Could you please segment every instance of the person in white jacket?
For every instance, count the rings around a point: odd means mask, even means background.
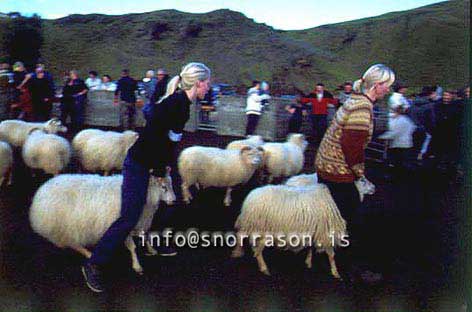
[[[246,135],[250,135],[254,134],[262,112],[263,106],[263,101],[270,99],[270,95],[266,94],[261,94],[261,83],[258,81],[253,81],[253,87],[248,90],[247,96],[246,117],[247,115]]]
[[[410,106],[410,104],[405,96],[405,94],[408,88],[405,84],[397,83],[393,88],[394,92],[393,93],[390,97],[388,101],[389,115],[389,117],[393,117],[396,113],[396,109],[399,107],[404,107],[402,108],[408,110]]]
[[[390,117],[388,127],[388,131],[379,136],[379,138],[389,140],[388,156],[393,167],[397,177],[398,177],[405,171],[405,167],[414,144],[413,143],[413,134],[416,129],[415,123],[406,114],[407,108],[403,106],[397,106]]]

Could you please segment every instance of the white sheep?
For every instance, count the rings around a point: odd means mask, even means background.
[[[83,145],[81,151],[81,164],[83,169],[91,172],[104,171],[105,176],[109,174],[113,169],[121,170],[124,161],[127,154],[128,149],[134,144],[138,137],[137,133],[133,131],[125,131],[122,133],[111,131],[107,131],[97,135],[92,135]]]
[[[262,146],[265,143],[260,135],[250,135],[246,139],[231,141],[226,147],[226,149],[234,149],[239,150],[245,146],[249,146],[255,148]]]
[[[35,169],[42,169],[45,173],[57,175],[69,164],[71,153],[71,148],[69,142],[65,139],[55,134],[45,133],[43,130],[33,129],[27,138],[22,148],[22,156],[25,163],[28,167]]]
[[[303,169],[304,161],[304,152],[308,144],[303,134],[292,134],[287,137],[286,143],[265,143],[262,147],[264,151],[264,168],[268,175],[268,183],[271,183],[274,178],[285,177],[289,177],[298,173]]]
[[[89,174],[84,175],[78,174],[63,174],[49,180],[39,188],[33,199],[29,214],[30,223],[34,231],[50,241],[59,248],[71,248],[88,258],[92,257],[91,252],[86,248],[96,244],[114,221],[120,216],[122,175],[116,175],[108,177]],[[150,178],[146,203],[137,225],[125,241],[125,245],[129,249],[132,259],[132,267],[138,274],[142,274],[143,270],[136,254],[136,247],[131,235],[140,235],[148,231],[152,223],[153,217],[158,208],[159,201],[163,200],[171,205],[175,200],[175,194],[172,187],[172,181],[169,175],[161,181],[154,177]],[[146,239],[146,246],[151,254],[157,253]]]
[[[91,137],[103,134],[105,133],[105,131],[97,129],[86,129],[81,131],[75,135],[72,141],[72,146],[75,156],[76,157],[80,160],[82,157],[82,151],[86,143]]]
[[[184,201],[189,203],[192,198],[189,187],[195,184],[204,187],[227,187],[224,201],[224,205],[230,206],[231,202],[231,195],[232,187],[248,182],[253,175],[256,169],[261,165],[263,154],[261,148],[244,147],[240,150],[228,150],[211,147],[193,146],[183,150],[178,159],[178,167],[182,180],[182,193]]]
[[[235,224],[237,232],[237,245],[232,254],[233,257],[240,257],[244,254],[242,243],[245,238],[249,239],[260,270],[263,274],[270,275],[262,254],[264,247],[272,246],[291,250],[296,252],[304,248],[310,247],[305,262],[309,269],[312,265],[312,247],[316,248],[317,252],[326,252],[329,259],[332,276],[340,278],[334,259],[334,247],[341,246],[347,246],[346,223],[342,217],[327,187],[321,183],[309,186],[298,187],[283,185],[269,185],[252,190],[244,200],[241,212]]]
[[[27,122],[20,120],[6,120],[0,123],[0,140],[6,141],[14,147],[22,147],[27,137],[33,129],[40,129],[52,134],[62,132],[67,132],[67,128],[63,126],[60,120],[56,118],[52,118],[52,119],[48,121],[43,123],[39,123]]]
[[[316,173],[312,173],[314,174],[301,174],[290,178],[284,183],[285,185],[294,186],[306,186],[313,185],[318,183],[318,177]]]
[[[4,179],[8,176],[9,176],[8,180],[8,184],[11,184],[11,170],[13,162],[13,154],[12,149],[8,143],[0,141],[0,187],[3,183]]]
[[[314,185],[318,183],[318,177],[316,173],[311,174],[303,174],[294,176],[287,180],[284,184],[291,186],[307,186]],[[359,179],[354,182],[354,184],[359,193],[359,198],[362,203],[365,195],[371,195],[375,193],[375,186],[370,182],[363,179]]]

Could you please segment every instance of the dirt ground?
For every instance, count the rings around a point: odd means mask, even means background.
[[[230,248],[180,248],[177,257],[146,257],[140,248],[138,253],[145,271],[144,276],[138,276],[132,271],[128,251],[123,246],[106,271],[108,292],[98,295],[90,292],[83,282],[80,266],[84,259],[69,249],[59,249],[33,232],[29,225],[28,210],[34,192],[47,177],[31,178],[31,172],[18,161],[15,166],[14,184],[0,191],[0,311],[22,310],[26,311],[49,310],[79,311],[108,310],[151,311],[179,310],[188,311],[415,311],[465,311],[462,251],[463,184],[460,179],[447,179],[440,173],[426,166],[413,169],[407,178],[399,182],[385,181],[386,169],[382,164],[369,163],[367,176],[377,185],[376,195],[367,197],[358,215],[360,228],[358,240],[363,244],[355,251],[370,268],[383,274],[383,281],[376,285],[352,284],[338,281],[331,277],[326,254],[316,254],[313,259],[313,269],[304,268],[305,251],[296,254],[270,249],[265,251],[265,257],[272,274],[269,278],[258,272],[255,259],[248,253],[242,259],[230,259]],[[195,228],[201,231],[231,231],[244,197],[256,184],[253,180],[249,184],[234,191],[232,207],[222,206],[224,191],[219,189],[202,190],[197,193],[191,205],[174,207],[174,229],[179,230]],[[218,136],[209,132],[186,133],[181,149],[195,144],[224,147],[232,138]],[[310,145],[307,150],[304,172],[313,172],[314,148]],[[154,229],[160,229],[159,216],[167,210],[164,204],[156,215]],[[74,171],[73,164],[68,170]]]

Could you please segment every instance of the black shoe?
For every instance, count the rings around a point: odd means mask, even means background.
[[[87,263],[82,266],[82,271],[85,281],[87,285],[91,290],[95,292],[100,293],[104,291],[102,279],[102,275],[98,267],[99,266],[97,266],[93,264]]]
[[[177,255],[177,252],[175,248],[171,246],[160,246],[158,249],[158,255],[166,257],[174,256]]]

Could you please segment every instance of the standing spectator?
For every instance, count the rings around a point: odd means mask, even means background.
[[[393,114],[389,120],[388,127],[388,131],[378,137],[381,139],[385,139],[390,140],[388,146],[388,157],[392,166],[393,164],[396,179],[405,178],[406,169],[408,166],[408,161],[410,158],[413,146],[413,134],[416,128],[414,122],[406,115],[407,107],[401,105],[399,106],[395,106]]]
[[[150,99],[150,103],[153,104],[157,102],[165,95],[169,79],[169,75],[167,74],[166,70],[161,68],[162,69],[158,69],[157,74],[157,82],[154,93]]]
[[[284,108],[291,114],[289,121],[288,129],[288,133],[300,133],[300,129],[302,125],[303,117],[307,114],[305,105],[301,103],[302,94],[298,95],[295,103],[290,105],[288,105]]]
[[[349,100],[352,94],[352,82],[348,81],[346,81],[343,85],[343,91],[341,91],[338,95],[338,100],[339,106],[342,106],[348,100]]]
[[[91,71],[89,72],[89,76],[86,80],[85,83],[89,90],[96,90],[100,89],[101,83],[102,85],[102,80],[98,77],[98,73],[95,71]]]
[[[8,118],[8,113],[11,95],[12,74],[9,70],[10,66],[6,59],[0,61],[0,121]]]
[[[28,74],[22,62],[16,62],[13,67],[14,68],[13,79],[14,98],[11,106],[10,117],[14,119],[18,118],[27,121],[31,121],[33,112],[31,100],[31,95],[27,84],[20,87],[20,86],[25,79]]]
[[[62,94],[61,105],[61,120],[63,124],[66,124],[67,118],[69,115],[71,119],[71,126],[70,128],[73,134],[75,134],[79,132],[83,126],[86,97],[87,91],[88,93],[88,88],[84,81],[78,77],[78,72],[75,70],[71,70],[69,75],[69,79],[63,88]]]
[[[247,116],[246,135],[250,135],[254,134],[258,124],[260,117],[262,113],[262,101],[270,99],[270,95],[264,94],[260,96],[261,83],[255,80],[253,83],[253,87],[249,89],[247,93],[247,97],[246,116]]]
[[[405,85],[400,83],[396,83],[393,88],[394,92],[393,93],[390,97],[388,101],[389,113],[389,117],[392,117],[397,115],[397,107],[402,107],[406,110],[408,110],[410,106],[410,104],[405,95],[408,89],[409,88]]]
[[[434,117],[433,118],[431,150],[433,155],[434,155],[439,166],[447,172],[451,173],[455,166],[459,156],[459,150],[461,139],[461,129],[463,114],[461,105],[453,102],[453,91],[448,90],[443,91],[442,100],[435,104],[431,112]]]
[[[112,80],[110,76],[106,74],[102,78],[102,83],[100,86],[99,90],[111,91],[115,92],[117,87],[115,83]]]
[[[345,103],[338,111],[320,145],[315,160],[315,166],[319,181],[327,186],[349,229],[349,236],[350,246],[343,252],[353,252],[359,249],[356,233],[355,215],[360,207],[359,193],[354,182],[359,179],[365,185],[372,185],[365,177],[365,148],[371,139],[373,131],[373,105],[375,101],[384,97],[389,91],[390,85],[394,82],[395,76],[391,69],[380,63],[372,66],[366,71],[361,79],[355,82],[354,89],[356,93],[351,96],[351,100]],[[365,270],[359,277],[369,282],[375,282],[381,279],[380,275]],[[348,264],[352,261],[361,260],[350,255],[343,267],[349,270]],[[337,255],[343,256],[343,253]]]
[[[117,84],[117,88],[115,91],[115,99],[114,101],[115,105],[120,105],[120,126],[122,130],[135,130],[135,122],[136,106],[135,108],[136,98],[137,82],[129,76],[129,70],[123,69],[121,74],[122,76],[119,80]]]
[[[97,244],[90,259],[81,268],[88,287],[95,292],[103,292],[102,277],[102,269],[104,265],[109,264],[116,249],[122,246],[130,231],[136,226],[146,201],[150,175],[154,176],[159,180],[163,179],[168,171],[166,167],[175,161],[175,149],[182,136],[183,129],[189,117],[190,105],[198,99],[202,99],[210,87],[210,70],[202,63],[190,63],[185,66],[179,75],[174,77],[169,83],[169,87],[166,94],[155,107],[152,116],[147,120],[146,125],[136,142],[129,150],[123,166],[123,176],[121,210],[120,216],[109,228]],[[162,251],[158,254],[170,256],[176,254],[175,250]]]
[[[143,87],[144,95],[146,100],[145,104],[149,104],[151,99],[155,92],[156,86],[158,81],[155,76],[155,72],[152,70],[148,70],[144,79],[143,77]]]
[[[42,66],[38,66],[35,71],[35,74],[31,76],[29,85],[32,97],[33,115],[33,119],[36,121],[46,121],[50,119],[50,115],[52,108],[52,102],[54,98],[55,92],[55,88],[52,80],[52,76],[48,76]],[[24,81],[22,84],[26,83]]]
[[[311,113],[311,117],[313,132],[313,143],[319,143],[323,137],[327,127],[328,104],[335,105],[338,103],[333,97],[331,93],[325,90],[323,83],[319,83],[315,85],[315,90],[306,97],[302,98],[302,103],[311,103],[312,107]]]

